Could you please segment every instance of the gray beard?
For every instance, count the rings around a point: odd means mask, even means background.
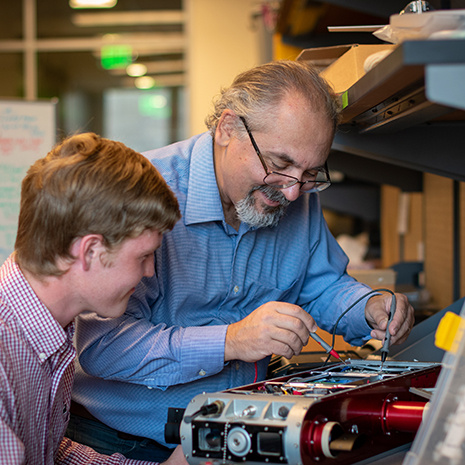
[[[259,228],[276,226],[284,214],[287,207],[290,203],[282,193],[280,190],[273,187],[264,185],[265,186],[259,186],[251,189],[245,198],[240,200],[235,206],[237,215],[240,221],[246,223],[251,227],[255,227]],[[280,205],[273,207],[266,205],[263,207],[263,211],[258,211],[255,206],[256,200],[252,193],[257,190],[263,192],[270,200],[280,202]]]

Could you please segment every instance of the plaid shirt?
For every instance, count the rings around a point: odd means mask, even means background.
[[[74,322],[64,330],[53,317],[31,288],[12,256],[0,268],[0,464],[14,465],[19,464],[39,465],[60,464],[136,464],[149,463],[126,459],[120,453],[109,456],[99,454],[88,447],[63,438],[69,418],[69,411],[74,371],[74,360],[76,352],[72,344],[74,332]]]

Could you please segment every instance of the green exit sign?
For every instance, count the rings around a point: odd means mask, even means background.
[[[132,63],[132,48],[127,45],[106,45],[101,47],[101,66],[105,69],[111,69],[124,68]]]

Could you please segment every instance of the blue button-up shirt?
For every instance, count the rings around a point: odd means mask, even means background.
[[[168,407],[183,408],[197,393],[217,391],[254,382],[254,364],[237,361],[224,364],[224,343],[228,325],[241,320],[267,301],[282,301],[297,304],[309,312],[321,328],[331,331],[338,316],[351,304],[370,289],[346,275],[347,258],[329,232],[321,211],[318,194],[304,195],[290,205],[278,226],[271,228],[251,228],[243,223],[237,231],[225,222],[214,171],[212,137],[207,133],[146,154],[162,174],[178,198],[182,217],[171,232],[165,234],[162,245],[155,253],[155,275],[151,278],[144,278],[131,299],[126,313],[118,319],[104,319],[91,314],[80,317],[77,326],[77,343],[82,367],[88,375],[78,366],[73,397],[109,426],[139,436],[150,437],[163,444]],[[369,338],[370,329],[364,318],[364,300],[340,321],[337,330],[350,344],[359,345]],[[258,379],[264,379],[269,358],[258,362]]]

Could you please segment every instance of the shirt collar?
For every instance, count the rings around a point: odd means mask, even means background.
[[[194,146],[192,153],[190,164],[190,171],[185,213],[184,216],[186,225],[190,224],[214,221],[224,221],[224,215],[215,175],[213,156],[213,141],[210,133],[205,133],[199,139]]]
[[[37,354],[41,362],[45,361],[62,347],[66,343],[72,341],[75,326],[73,322],[64,330],[55,319],[50,312],[37,296],[24,276],[12,254],[5,263],[6,269],[6,273],[2,283],[2,293],[4,297],[8,301],[20,324],[23,328],[25,335],[33,349]]]

